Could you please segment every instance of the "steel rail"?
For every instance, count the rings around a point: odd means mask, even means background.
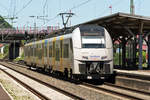
[[[48,87],[51,88],[67,96],[70,97],[76,100],[85,100],[82,98],[66,91],[51,85],[38,79],[28,75],[25,73],[23,73],[15,69],[14,69],[8,66],[11,66],[11,65],[9,65],[10,64],[5,62],[4,63],[0,62],[0,64],[18,73],[22,74],[23,75],[25,76],[28,77]],[[15,66],[16,66],[16,63]],[[5,64],[4,64],[5,63]]]
[[[99,87],[91,84],[86,83],[82,83],[82,85],[87,87],[95,89],[99,91],[103,91],[107,93],[108,93],[122,97],[133,100],[142,100],[144,99],[140,98],[130,95],[123,93],[122,93],[108,89],[103,87]],[[114,87],[117,88],[117,87],[118,86]],[[113,85],[112,86],[113,88]],[[122,87],[122,89],[123,89],[123,88]],[[136,92],[136,91],[135,90],[135,92]]]
[[[132,91],[138,93],[145,95],[146,95],[150,96],[150,92],[139,90],[127,87],[125,87],[113,84],[105,82],[104,85],[111,86],[111,87],[120,88],[120,89]]]
[[[92,88],[102,91],[103,91],[116,95],[127,98],[134,99],[142,100],[143,99],[134,96],[122,93],[116,92],[118,91],[114,91],[101,87],[100,87],[90,84],[82,82],[81,85],[82,85]],[[148,92],[140,90],[130,88],[126,87],[120,86],[117,85],[104,82],[104,86],[105,85],[117,88],[124,90],[130,91],[131,93],[131,91],[134,92],[145,95],[149,96],[150,94],[150,92]],[[14,65],[26,68],[28,68],[24,66],[26,65],[22,65],[15,63],[11,62],[7,62],[10,64],[14,64]]]
[[[0,70],[7,74],[7,75],[16,81],[28,90],[34,94],[42,100],[52,100],[50,99],[39,92],[28,85],[24,83],[17,78],[13,76],[7,72],[3,69],[0,68]]]

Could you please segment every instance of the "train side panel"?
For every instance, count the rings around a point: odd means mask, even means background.
[[[70,46],[73,44],[69,44],[73,42],[70,42],[71,38],[69,37],[65,37],[61,36],[61,37],[54,38],[51,44],[51,41],[49,41],[49,56],[53,55],[52,56],[54,57],[49,57],[49,66],[52,66],[52,69],[56,71],[64,72],[64,71],[66,67],[69,71],[70,70],[72,66],[72,55],[74,54],[72,54]]]
[[[31,43],[30,43],[26,45],[24,49],[26,51],[25,54],[25,61],[27,65],[31,65],[32,62],[31,61],[32,56],[31,55],[32,51],[31,53]]]

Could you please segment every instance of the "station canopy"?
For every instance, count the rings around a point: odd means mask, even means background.
[[[147,17],[138,15],[134,15],[125,13],[119,13],[121,12],[113,14],[112,15],[103,17],[93,20],[83,23],[84,24],[95,24],[105,27],[109,32],[113,39],[114,38],[118,38],[119,36],[128,37],[130,35],[135,35],[139,34],[139,31],[141,27],[140,28],[141,23],[143,23],[142,32],[143,35],[149,34],[150,30],[150,17]],[[133,33],[134,34],[129,34],[129,31]]]

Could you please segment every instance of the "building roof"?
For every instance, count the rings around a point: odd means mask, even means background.
[[[148,17],[137,15],[133,15],[125,13],[119,13],[121,12],[117,13],[107,16],[96,19],[83,23],[81,24],[97,24],[106,28],[114,39],[115,36],[117,38],[119,36],[127,36],[132,35],[128,33],[126,29],[125,31],[125,27],[129,29],[133,32],[134,35],[137,35],[139,32],[139,26],[142,21],[143,25],[143,33],[147,33],[150,32],[150,17]]]

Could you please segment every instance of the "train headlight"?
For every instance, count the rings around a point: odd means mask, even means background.
[[[102,56],[101,59],[106,59],[108,57],[106,56]]]

